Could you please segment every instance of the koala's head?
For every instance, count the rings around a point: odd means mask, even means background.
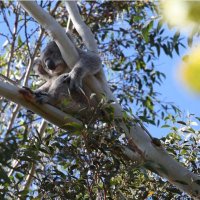
[[[68,67],[64,60],[63,59],[60,51],[58,47],[54,41],[50,42],[49,42],[42,52],[40,58],[38,58],[34,61],[33,66],[34,69],[38,75],[45,79],[49,79],[49,78],[63,73],[67,71]]]
[[[43,63],[47,68],[47,69],[51,70],[55,70],[57,65],[59,65],[59,64],[64,62],[63,60],[59,49],[55,42],[53,41],[54,42],[49,42],[45,48],[42,52],[41,55],[41,59]]]
[[[49,42],[43,51],[42,50],[41,57],[42,63],[44,67],[52,73],[61,73],[65,71],[67,66],[67,65],[63,59],[60,51],[57,45],[54,41],[50,42]]]

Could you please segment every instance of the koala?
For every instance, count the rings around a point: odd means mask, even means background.
[[[46,47],[41,54],[40,58],[36,59],[33,64],[33,68],[37,74],[47,82],[50,82],[38,89],[42,91],[46,90],[54,79],[56,77],[64,73],[68,73],[66,78],[71,90],[76,90],[82,87],[82,81],[84,77],[88,75],[92,75],[96,74],[100,71],[101,67],[101,60],[98,55],[92,52],[87,51],[87,52],[77,48],[77,50],[80,56],[80,58],[74,66],[72,70],[70,72],[70,69],[63,59],[60,51],[58,47],[54,41],[48,43]],[[67,33],[67,34],[73,43],[74,43],[69,33]]]
[[[97,103],[92,100],[88,100],[91,94],[89,93],[87,88],[83,87],[82,83],[84,78],[88,75],[95,75],[100,71],[101,67],[101,61],[98,55],[92,52],[82,50],[77,48],[80,58],[71,70],[65,62],[58,47],[54,41],[48,43],[46,47],[42,52],[40,57],[35,60],[33,64],[33,68],[38,75],[44,80],[46,81],[41,87],[34,91],[35,96],[36,100],[40,103],[48,103],[63,109],[63,110],[68,112],[75,113],[79,112],[80,110],[84,110],[93,105]],[[69,37],[73,41],[73,40]]]

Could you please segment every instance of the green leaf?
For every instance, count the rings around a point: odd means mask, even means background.
[[[189,58],[189,57],[190,56],[186,55],[182,57],[182,59],[186,64],[188,62]]]
[[[177,44],[176,43],[174,47],[177,54],[178,56],[179,54],[179,45]]]
[[[153,45],[156,47],[158,58],[160,55],[160,45],[156,43]]]
[[[171,126],[167,125],[163,125],[163,126],[160,127],[162,128],[169,128]]]
[[[150,42],[149,41],[149,33],[153,26],[153,21],[150,21],[142,30],[142,34],[146,43]]]
[[[189,47],[192,47],[193,41],[193,37],[188,37],[188,40],[187,40]]]
[[[18,35],[18,48],[20,45],[21,47],[23,43],[21,39],[20,35]]]
[[[177,123],[184,125],[188,125],[184,122],[182,121],[177,121]]]
[[[188,152],[184,149],[182,149],[180,153],[182,155],[188,154],[186,153]]]
[[[80,134],[80,133],[83,129],[83,125],[75,122],[72,122],[68,123],[65,125],[68,130],[74,134]]]
[[[20,173],[16,173],[16,178],[19,178],[17,179],[22,180],[23,179],[23,175]]]

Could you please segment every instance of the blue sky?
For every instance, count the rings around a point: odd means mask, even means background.
[[[191,49],[187,48],[188,49],[181,48],[180,51],[180,56],[174,54],[172,58],[166,56],[166,55],[162,54],[157,62],[158,66],[158,69],[163,72],[166,76],[166,78],[161,86],[157,85],[155,88],[157,92],[161,93],[161,99],[162,99],[168,102],[174,102],[176,106],[178,106],[182,112],[184,112],[186,116],[188,114],[186,113],[194,114],[198,117],[200,117],[200,107],[199,103],[200,99],[200,93],[199,95],[195,94],[187,89],[180,81],[179,78],[178,69],[180,66],[182,60],[182,56],[186,55],[189,51]],[[149,130],[152,135],[157,137],[161,137],[167,134],[169,130],[153,126],[149,126]],[[196,44],[200,42],[200,39],[196,39],[195,42]],[[181,120],[185,121],[185,118]]]
[[[164,83],[161,87],[157,87],[157,90],[161,92],[163,96],[164,97],[165,97],[169,100],[174,102],[182,109],[198,115],[200,115],[200,107],[199,105],[200,95],[195,94],[188,90],[179,80],[178,75],[179,77],[178,70],[179,66],[181,62],[181,56],[178,56],[174,55],[173,59],[169,58],[168,57],[162,60],[162,56],[160,59],[163,63],[163,67],[161,63],[161,68],[159,69],[165,73],[167,77]],[[189,51],[187,50],[181,52],[182,56],[186,54]]]

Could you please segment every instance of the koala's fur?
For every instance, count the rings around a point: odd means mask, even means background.
[[[87,91],[89,90],[83,86],[82,87],[82,82],[85,76],[90,75],[95,75],[100,71],[101,67],[101,61],[99,57],[95,53],[91,52],[87,52],[77,48],[80,58],[74,66],[70,72],[70,69],[63,59],[59,49],[54,41],[49,43],[48,43],[46,47],[41,54],[40,58],[38,58],[34,61],[33,68],[40,77],[46,81],[43,85],[34,92],[37,101],[41,103],[49,103],[65,110],[69,113],[77,113],[80,111],[87,110],[95,102],[89,98],[91,94]]]

